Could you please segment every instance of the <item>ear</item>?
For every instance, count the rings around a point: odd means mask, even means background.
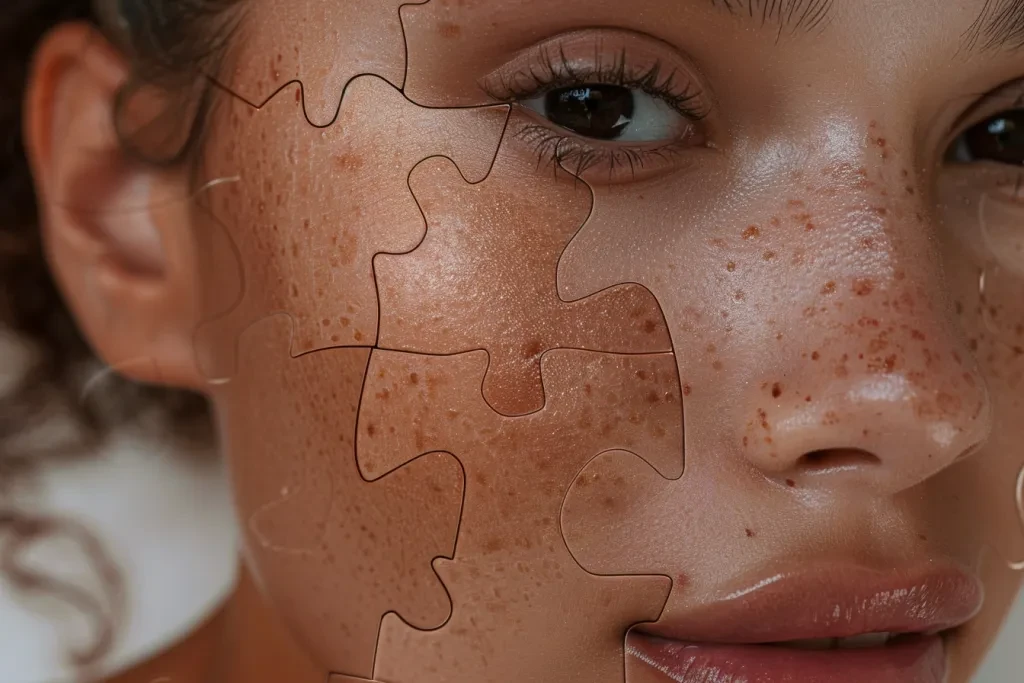
[[[196,366],[191,336],[197,319],[196,255],[191,222],[194,214],[189,197],[189,169],[150,166],[132,159],[126,152],[115,126],[116,102],[129,74],[125,60],[96,29],[86,24],[65,24],[50,32],[37,49],[27,88],[23,134],[37,189],[43,242],[53,274],[78,324],[97,354],[112,368],[133,379],[200,390],[206,387]]]

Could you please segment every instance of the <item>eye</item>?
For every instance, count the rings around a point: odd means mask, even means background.
[[[1001,112],[975,125],[963,133],[953,142],[947,155],[949,160],[960,163],[968,163],[980,161],[989,161],[1017,166],[1024,166],[1024,109],[1015,109]]]
[[[584,84],[582,85],[555,89],[533,98],[520,101],[521,106],[531,110],[558,126],[586,138],[616,142],[655,142],[672,140],[680,137],[691,126],[689,121],[665,101],[639,89],[609,84]]]

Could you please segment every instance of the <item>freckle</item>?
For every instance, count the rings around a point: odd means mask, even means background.
[[[885,358],[884,365],[886,372],[892,372],[895,367],[897,359],[897,355],[890,355]]]
[[[781,397],[782,389],[780,383],[774,383],[772,387],[771,395],[775,398]]]
[[[922,534],[919,534],[918,536],[919,540],[926,542],[928,540],[926,535]]]
[[[326,327],[330,325],[331,321],[330,320],[325,318],[325,319],[322,320],[322,326]]]
[[[652,320],[647,320],[644,324],[644,331],[649,334],[651,334],[655,332],[657,328],[657,323]]]
[[[719,371],[723,369],[723,365],[721,361],[717,360],[713,362],[712,366],[714,370]]]
[[[459,25],[449,22],[441,21],[438,25],[438,34],[445,38],[456,38],[460,36],[461,32],[461,28]]]
[[[350,323],[350,319],[346,317],[341,317],[339,320],[342,326],[347,327]]]
[[[362,332],[360,331],[356,331],[353,336],[354,340],[358,342],[363,340],[364,336]]]
[[[295,102],[297,103],[301,103],[301,90],[297,89],[295,93]]]
[[[858,278],[854,280],[852,288],[853,292],[858,296],[866,296],[871,294],[874,288],[874,284],[872,280],[868,278]]]
[[[955,311],[957,315],[962,315],[964,310],[964,308],[962,302],[956,300],[955,305]]]
[[[709,343],[706,348],[706,352],[709,353],[714,353],[717,349],[716,345],[712,343]]]
[[[815,361],[819,360],[820,356],[819,352],[818,351],[814,351],[811,355],[811,359]]]
[[[419,381],[419,378],[417,373],[414,372],[409,375],[409,382],[413,385],[417,385]]]
[[[648,376],[646,371],[644,370],[637,370],[635,374],[636,377],[641,380],[646,380]]]
[[[910,185],[905,186],[905,191],[908,196],[914,196],[916,193],[915,189]]]
[[[584,386],[584,393],[587,395],[591,395],[592,391],[592,387],[589,383]]]
[[[776,254],[774,251],[765,251],[763,255],[763,260],[768,261],[769,261],[775,258]]]
[[[340,338],[339,336],[335,334],[336,335],[331,335],[330,339],[332,343],[336,343],[340,342]]]
[[[836,283],[833,281],[829,281],[823,286],[821,290],[821,294],[827,295],[835,292],[836,287]]]
[[[755,532],[748,528],[745,528],[745,533],[748,538],[751,538],[755,536]]]
[[[785,482],[788,487],[795,487],[796,485],[795,481],[792,479],[786,479]]]
[[[809,395],[808,395],[804,397],[805,402],[812,402],[812,397]]]
[[[692,390],[691,385],[687,384],[683,384],[682,390],[684,396],[688,396],[691,394]]]
[[[742,443],[744,447],[747,447],[749,442],[749,438],[746,436],[744,436],[742,440]]]
[[[755,225],[750,225],[742,232],[742,239],[747,240],[759,237],[760,233],[759,228]]]
[[[770,219],[770,223],[773,227],[777,227],[780,226],[781,222],[779,218],[780,217],[774,216]]]
[[[787,207],[792,208],[801,208],[805,206],[805,203],[801,200],[793,199],[787,200]]]
[[[926,335],[918,329],[911,330],[911,335],[913,339],[921,341],[926,341]],[[954,355],[955,357],[955,352]]]
[[[736,266],[735,262],[729,261],[726,266],[727,271],[731,272],[735,271]]]
[[[778,334],[777,332],[776,339],[777,341],[781,341],[782,340],[784,336],[783,333],[779,332]]]
[[[367,431],[368,435],[372,436],[375,434],[376,430],[375,426],[373,424],[369,424],[367,427]]]

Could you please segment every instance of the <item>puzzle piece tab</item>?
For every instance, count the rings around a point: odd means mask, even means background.
[[[452,556],[462,507],[464,479],[459,461],[444,453],[426,453],[370,484],[359,475],[354,452],[357,410],[370,349],[360,348],[333,349],[292,359],[288,354],[293,323],[280,314],[256,323],[242,334],[240,361],[244,372],[216,390],[228,394],[220,419],[234,440],[230,450],[237,456],[230,464],[240,519],[244,520],[246,553],[257,576],[269,590],[269,599],[314,661],[330,670],[370,677],[381,616],[393,610],[419,629],[438,628],[450,614],[450,598],[429,565],[434,557]],[[278,402],[251,401],[244,397],[271,392],[283,398]],[[248,462],[246,453],[262,454]]]
[[[672,582],[666,577],[596,577],[582,570],[568,553],[559,528],[559,511],[567,487],[590,457],[609,448],[642,453],[665,477],[682,474],[681,396],[672,354],[616,355],[573,350],[551,350],[541,360],[546,402],[540,411],[514,419],[497,414],[483,399],[479,389],[488,364],[485,351],[449,356],[433,356],[375,350],[372,354],[360,412],[357,454],[360,470],[370,479],[391,472],[423,453],[442,450],[456,454],[466,471],[466,497],[455,557],[434,564],[452,598],[452,618],[440,629],[428,632],[412,628],[390,615],[383,620],[374,677],[385,681],[447,682],[455,679],[473,681],[548,680],[613,681],[623,677],[623,643],[626,630],[635,623],[657,619]],[[565,649],[557,659],[530,657],[550,647],[554,636]],[[545,628],[557,623],[557,637]]]
[[[351,0],[343,5],[327,0],[315,0],[299,3],[281,3],[274,0],[261,0],[258,12],[262,20],[276,29],[245,31],[244,52],[236,57],[227,74],[218,80],[223,86],[256,107],[272,98],[281,87],[293,82],[303,84],[305,113],[311,124],[322,127],[330,124],[337,114],[344,88],[355,77],[365,74],[377,75],[399,89],[403,86],[406,67],[405,41],[399,13],[401,6],[418,3],[401,0]]]
[[[372,258],[378,253],[412,250],[423,237],[424,219],[408,187],[408,174],[419,161],[436,154],[451,158],[469,181],[479,181],[488,174],[507,119],[507,106],[464,109],[427,109],[412,104],[389,83],[372,75],[358,78],[347,87],[338,122],[323,130],[311,127],[301,115],[298,86],[281,93],[260,111],[234,99],[227,114],[232,126],[245,135],[265,140],[287,138],[291,144],[236,146],[232,134],[213,141],[208,172],[221,176],[237,173],[241,179],[209,190],[210,208],[219,225],[227,227],[227,236],[200,238],[219,242],[217,253],[206,257],[212,265],[204,291],[217,298],[206,303],[206,320],[195,333],[200,368],[209,379],[229,378],[235,371],[235,339],[252,322],[278,312],[289,312],[297,327],[292,355],[335,346],[373,346],[377,335],[377,297]],[[237,272],[223,264],[237,262]]]
[[[621,285],[570,303],[559,298],[555,284],[558,259],[590,212],[591,194],[587,187],[537,170],[536,160],[508,141],[498,151],[492,171],[482,183],[467,184],[449,160],[438,158],[420,163],[410,176],[410,186],[427,219],[427,233],[419,247],[405,255],[379,255],[375,260],[381,310],[380,348],[435,354],[449,354],[484,348],[491,358],[482,388],[486,399],[499,413],[510,415],[539,410],[545,401],[540,379],[540,357],[551,348],[571,348],[619,353],[671,352],[671,342],[658,304],[648,290],[638,285]]]

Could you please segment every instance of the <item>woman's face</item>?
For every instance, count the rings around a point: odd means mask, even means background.
[[[1014,2],[905,0],[561,0],[435,0],[425,3],[251,0],[224,78],[205,155],[205,179],[229,178],[204,191],[196,228],[206,314],[194,339],[222,426],[250,563],[291,630],[328,671],[398,683],[510,680],[591,681],[940,681],[966,678],[999,628],[1021,578],[1008,564],[1024,554],[1015,496],[1024,440],[1024,229],[1024,115],[1015,109],[1024,90],[1024,11]],[[843,638],[875,632],[894,636],[769,646],[751,644]]]

